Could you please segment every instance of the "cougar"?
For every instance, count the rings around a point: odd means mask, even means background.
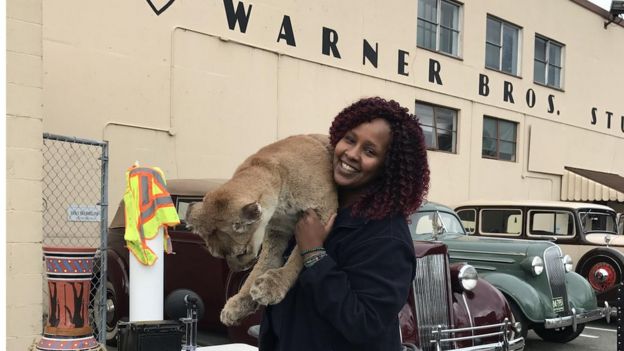
[[[333,180],[332,161],[333,153],[326,135],[296,135],[278,141],[264,147],[249,157],[238,167],[230,180],[204,196],[203,201],[193,204],[188,211],[187,225],[204,239],[211,254],[216,257],[224,258],[232,271],[243,271],[255,265],[238,293],[227,300],[219,318],[226,326],[235,325],[246,316],[256,311],[259,305],[275,304],[281,301],[295,281],[303,265],[300,252],[296,246],[285,263],[282,256],[293,233],[299,214],[307,209],[314,209],[323,223],[327,222],[338,207],[335,184]]]

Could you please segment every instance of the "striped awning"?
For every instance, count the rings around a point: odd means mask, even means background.
[[[561,200],[566,201],[611,201],[624,202],[624,177],[617,174],[601,172],[571,167],[566,167],[562,178],[561,195]]]

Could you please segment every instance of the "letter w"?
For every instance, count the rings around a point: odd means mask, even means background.
[[[252,7],[250,3],[247,13],[245,13],[245,7],[242,2],[238,2],[237,7],[235,12],[234,7],[232,0],[223,0],[225,8],[228,24],[230,29],[234,30],[237,22],[239,23],[240,31],[245,34]]]

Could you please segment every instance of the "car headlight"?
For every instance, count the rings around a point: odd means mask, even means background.
[[[566,254],[562,259],[563,264],[566,272],[571,272],[573,268],[573,261],[571,257],[571,256]]]
[[[544,266],[543,260],[540,257],[536,256],[534,257],[533,258],[531,264],[532,269],[532,273],[536,276],[538,276],[543,272]]]
[[[476,270],[473,266],[466,264],[460,270],[458,274],[458,278],[461,285],[465,290],[471,291],[476,287],[478,279],[478,275]]]

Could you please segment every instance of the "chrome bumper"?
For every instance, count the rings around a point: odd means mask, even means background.
[[[525,344],[524,338],[520,337],[515,339],[508,339],[508,336],[512,329],[516,329],[517,325],[513,325],[506,317],[503,323],[465,328],[449,329],[443,330],[441,325],[432,331],[435,339],[430,341],[435,347],[436,351],[442,351],[442,343],[454,343],[459,341],[472,340],[498,336],[500,341],[493,343],[460,348],[451,348],[447,350],[456,351],[523,351]],[[452,335],[459,332],[466,332],[468,331],[474,332],[472,336],[442,338],[442,335]],[[475,335],[474,330],[492,329],[497,331],[488,333]]]
[[[520,337],[519,338],[508,341],[506,346],[504,341],[488,344],[469,347],[464,348],[450,349],[456,351],[520,351],[524,350],[525,344],[524,338]]]
[[[605,303],[605,307],[596,309],[589,311],[578,313],[577,314],[575,308],[571,308],[571,315],[557,318],[546,319],[544,322],[544,328],[549,329],[572,326],[575,332],[578,324],[582,324],[599,319],[606,318],[607,322],[609,322],[611,316],[612,310],[606,301]]]

